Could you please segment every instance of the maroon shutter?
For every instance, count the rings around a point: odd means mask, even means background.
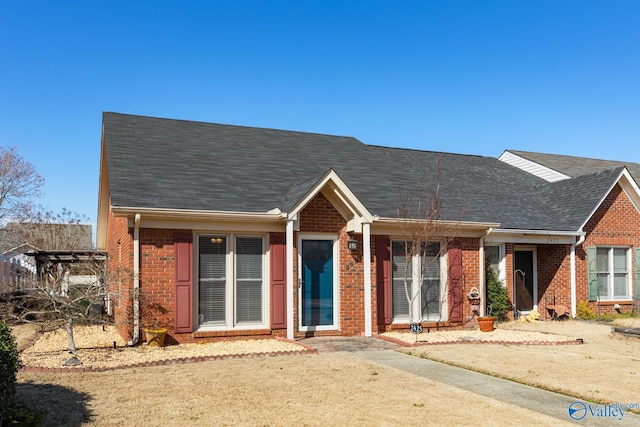
[[[192,332],[193,330],[193,261],[193,247],[191,234],[176,234],[174,238],[174,248],[175,254],[174,258],[175,266],[175,332]]]
[[[379,324],[391,324],[391,304],[390,249],[390,239],[386,236],[378,236],[376,239],[376,285],[377,307],[377,318]]]
[[[462,266],[462,248],[459,241],[453,241],[448,249],[448,279],[449,321],[455,322],[463,322],[463,297]]]
[[[285,236],[277,235],[272,235],[270,239],[271,295],[271,329],[286,329],[287,325],[286,306],[286,249]]]

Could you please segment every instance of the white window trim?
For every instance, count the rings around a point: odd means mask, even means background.
[[[411,322],[408,315],[402,315],[394,316],[392,312],[392,324],[400,324],[435,321],[443,322],[448,320],[448,294],[447,290],[448,276],[448,250],[440,255],[440,307],[438,319],[423,318],[421,307],[421,296],[417,297],[413,302],[413,312],[420,317]],[[415,259],[421,260],[421,256],[415,253],[412,257],[414,261],[412,264],[412,295],[421,288],[416,289],[417,286],[421,286],[421,269]],[[392,269],[393,259],[393,242],[405,242],[407,239],[400,237],[394,238],[392,237],[390,243],[391,254],[390,255],[390,286],[393,286],[393,273]],[[439,242],[441,248],[446,246],[446,240],[433,240],[430,242]],[[390,304],[393,310],[393,299]],[[393,290],[391,290],[391,298],[393,298]]]
[[[609,296],[602,296],[598,295],[598,301],[632,301],[633,299],[631,285],[633,276],[632,263],[632,255],[633,251],[631,247],[627,246],[610,245],[598,245],[596,248],[596,258],[597,258],[597,249],[606,249],[608,252],[608,263],[611,269],[607,272],[609,276],[608,285]],[[614,281],[615,273],[614,268],[613,249],[624,249],[626,253],[626,263],[627,267],[626,276],[626,285],[627,297],[619,297],[615,296],[615,286]],[[596,259],[596,276],[601,272],[598,269],[598,263]]]
[[[267,329],[269,318],[268,303],[270,296],[268,256],[269,240],[269,234],[251,233],[237,233],[204,231],[194,233],[194,248],[193,261],[194,269],[193,306],[195,331],[215,331]],[[199,315],[199,286],[200,282],[199,271],[199,239],[203,236],[226,236],[226,256],[225,311],[225,324],[200,324]],[[236,309],[235,297],[236,293],[235,272],[235,249],[237,237],[262,237],[262,322],[235,324]]]
[[[498,247],[499,249],[498,274],[498,278],[506,288],[506,251],[504,243],[487,243],[484,247]]]
[[[298,330],[302,332],[313,331],[332,331],[339,330],[340,326],[340,316],[339,271],[340,267],[339,250],[339,235],[335,234],[311,233],[298,233],[297,240],[297,266],[298,280],[297,285],[298,313]],[[302,277],[302,240],[333,240],[332,248],[333,252],[333,289],[334,301],[333,314],[334,324],[330,325],[306,326],[302,326],[302,289],[301,285]]]

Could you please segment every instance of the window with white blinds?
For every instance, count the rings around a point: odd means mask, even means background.
[[[263,270],[262,237],[236,237],[236,323],[240,324],[248,322],[262,322],[262,292],[263,282],[262,278]]]
[[[264,253],[263,238],[258,236],[212,235],[200,235],[198,241],[198,264],[199,282],[198,295],[199,325],[204,326],[217,326],[232,327],[246,325],[264,324]]]
[[[409,321],[409,302],[406,295],[408,291],[412,304],[414,315],[422,320],[441,320],[442,300],[442,290],[440,244],[436,242],[431,242],[422,246],[420,253],[410,252],[411,243],[403,241],[391,241],[392,258],[391,262],[392,268],[392,312],[393,320],[403,322]],[[419,320],[414,318],[413,321]]]

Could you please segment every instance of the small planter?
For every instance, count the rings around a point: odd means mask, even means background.
[[[145,332],[148,346],[163,347],[167,331],[167,328],[145,328]]]
[[[478,317],[477,319],[480,329],[481,332],[492,332],[494,329],[495,316],[485,316],[483,317]]]

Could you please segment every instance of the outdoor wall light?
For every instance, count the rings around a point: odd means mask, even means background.
[[[354,251],[358,249],[358,241],[354,238],[352,237],[351,236],[347,242],[347,247],[350,251]]]

